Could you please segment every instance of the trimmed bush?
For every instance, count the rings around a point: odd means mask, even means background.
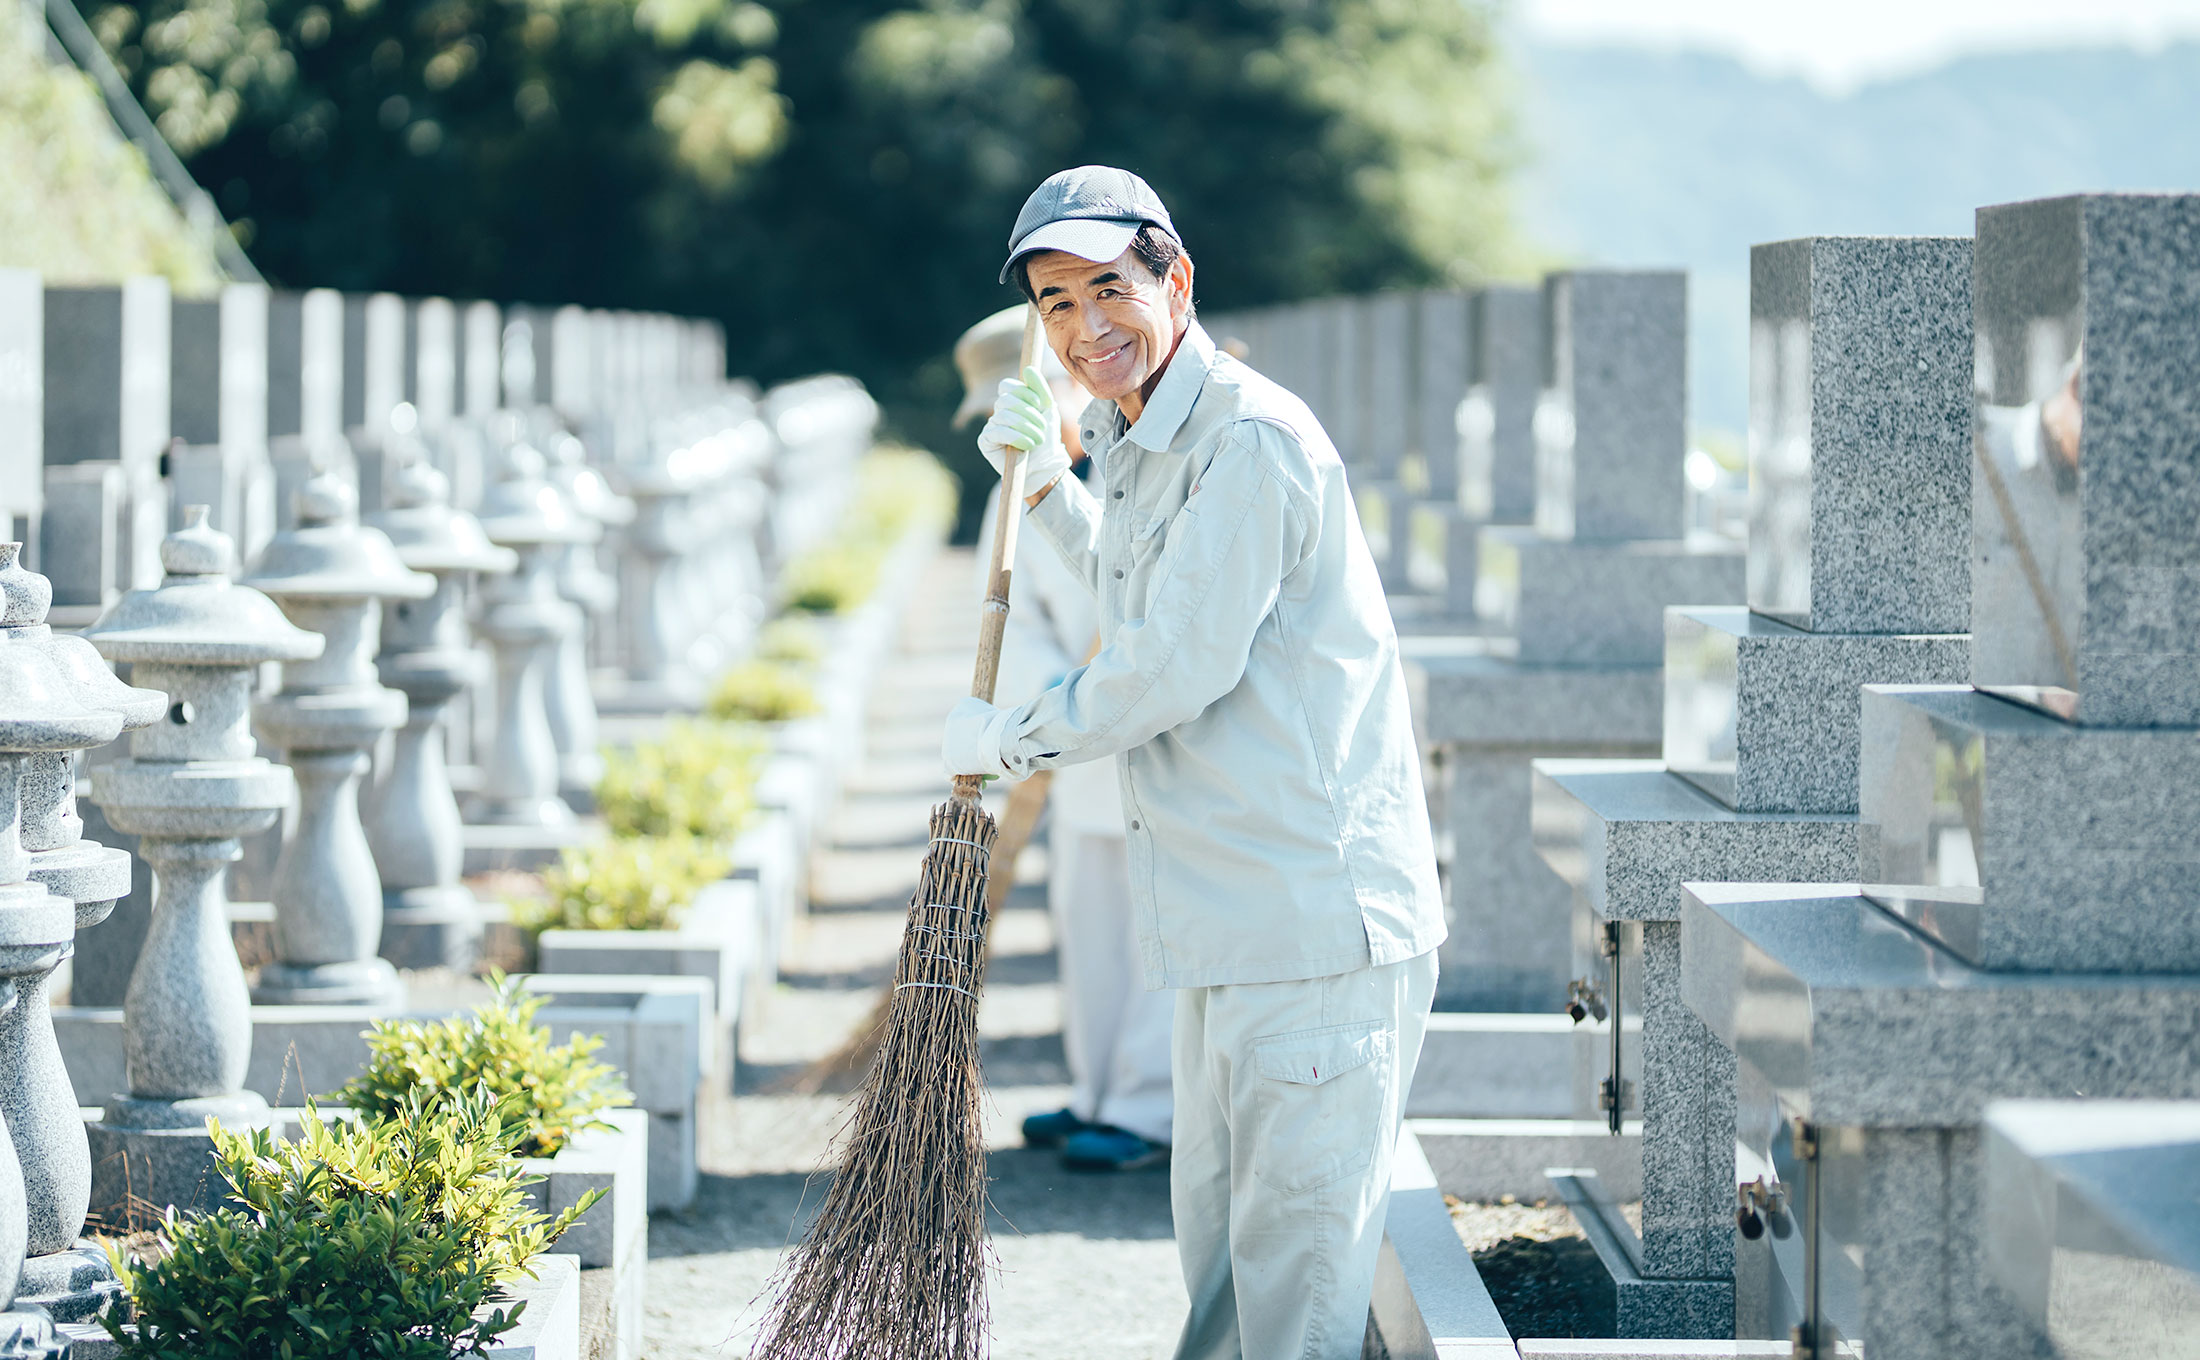
[[[721,721],[765,723],[786,721],[816,714],[821,707],[804,668],[785,662],[758,660],[739,664],[722,673],[704,707],[708,716]]]
[[[751,728],[722,722],[673,722],[661,740],[637,744],[631,749],[608,748],[603,752],[605,769],[595,788],[598,808],[615,837],[691,835],[728,843],[736,836],[753,808],[753,789],[758,770],[769,748],[763,736]]]
[[[526,1157],[552,1157],[579,1131],[609,1126],[600,1116],[606,1109],[631,1103],[615,1069],[591,1058],[603,1043],[600,1036],[573,1035],[565,1045],[555,1045],[549,1028],[533,1021],[548,998],[522,991],[517,981],[492,973],[493,997],[466,1015],[434,1021],[378,1020],[369,1032],[369,1060],[364,1070],[328,1099],[349,1106],[376,1124],[400,1117],[415,1099],[424,1104],[457,1102],[471,1092],[484,1090],[501,1103],[502,1116],[519,1127],[518,1155]]]
[[[524,1191],[531,1182],[514,1159],[523,1128],[488,1090],[476,1090],[451,1100],[410,1100],[385,1123],[325,1123],[310,1105],[299,1139],[279,1142],[268,1129],[232,1131],[210,1121],[217,1167],[237,1204],[206,1214],[166,1219],[159,1259],[139,1262],[117,1255],[115,1265],[133,1306],[133,1327],[113,1313],[100,1320],[127,1356],[156,1360],[338,1358],[345,1360],[433,1360],[478,1354],[516,1324],[524,1305],[473,1318],[499,1282],[516,1278],[601,1196],[596,1194],[554,1218],[530,1209]]]
[[[561,853],[560,863],[543,874],[544,900],[512,903],[515,924],[533,935],[549,929],[604,930],[677,930],[699,890],[730,873],[731,863],[716,845],[692,836],[616,838]]]
[[[768,622],[758,633],[754,654],[757,659],[784,663],[812,668],[823,660],[825,648],[824,639],[816,623],[808,618],[792,614]]]

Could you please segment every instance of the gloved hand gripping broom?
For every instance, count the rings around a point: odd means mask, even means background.
[[[842,1160],[821,1212],[775,1282],[775,1297],[753,1353],[760,1360],[979,1360],[987,1337],[985,1212],[986,1186],[977,1013],[986,953],[988,867],[996,826],[982,805],[980,777],[956,776],[950,800],[931,813],[931,837],[906,922],[882,1046],[841,1137]],[[1008,610],[1009,583],[1025,491],[1025,457],[1007,452],[972,694],[992,701]],[[1035,364],[1041,323],[1035,308],[1027,313],[1020,370]]]

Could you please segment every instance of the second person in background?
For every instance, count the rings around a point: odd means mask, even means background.
[[[1057,946],[1063,1001],[1063,1039],[1072,1087],[1068,1107],[1025,1118],[1021,1134],[1033,1148],[1058,1148],[1067,1168],[1082,1171],[1126,1171],[1160,1163],[1168,1158],[1172,1118],[1170,1057],[1174,1001],[1167,992],[1146,990],[1132,915],[1125,823],[1112,761],[1063,767],[1050,775],[1048,902]],[[1011,579],[1011,601],[996,692],[1004,704],[1031,699],[1085,662],[1098,638],[1098,601],[1055,552],[1021,552]],[[990,316],[969,329],[956,344],[955,361],[966,391],[956,424],[990,415],[1000,382],[1016,377],[1025,308],[1018,305]],[[1042,370],[1053,390],[1077,476],[1089,473],[1074,424],[1087,399],[1050,351],[1043,351]],[[988,562],[999,491],[996,485],[981,522],[978,562]],[[982,568],[977,590],[982,600],[986,584]]]

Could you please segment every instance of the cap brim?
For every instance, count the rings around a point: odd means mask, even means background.
[[[977,387],[967,391],[960,405],[951,420],[951,428],[960,428],[979,416],[990,414],[993,395]]]
[[[1044,224],[1016,243],[1001,273],[1000,283],[1011,283],[1012,270],[1018,260],[1033,253],[1050,250],[1066,252],[1096,263],[1107,263],[1118,259],[1129,247],[1144,223],[1137,220],[1067,219]]]

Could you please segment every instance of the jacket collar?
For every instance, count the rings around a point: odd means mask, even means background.
[[[1126,431],[1125,438],[1152,452],[1165,452],[1171,445],[1191,411],[1217,358],[1217,348],[1196,319],[1191,321],[1162,378],[1135,423]]]
[[[1126,439],[1156,453],[1167,450],[1188,417],[1217,358],[1217,348],[1196,318],[1191,322],[1168,367],[1136,424],[1120,435],[1111,435],[1121,418],[1120,409],[1114,401],[1094,401],[1079,420],[1087,450],[1101,451],[1103,439],[1109,444]]]

